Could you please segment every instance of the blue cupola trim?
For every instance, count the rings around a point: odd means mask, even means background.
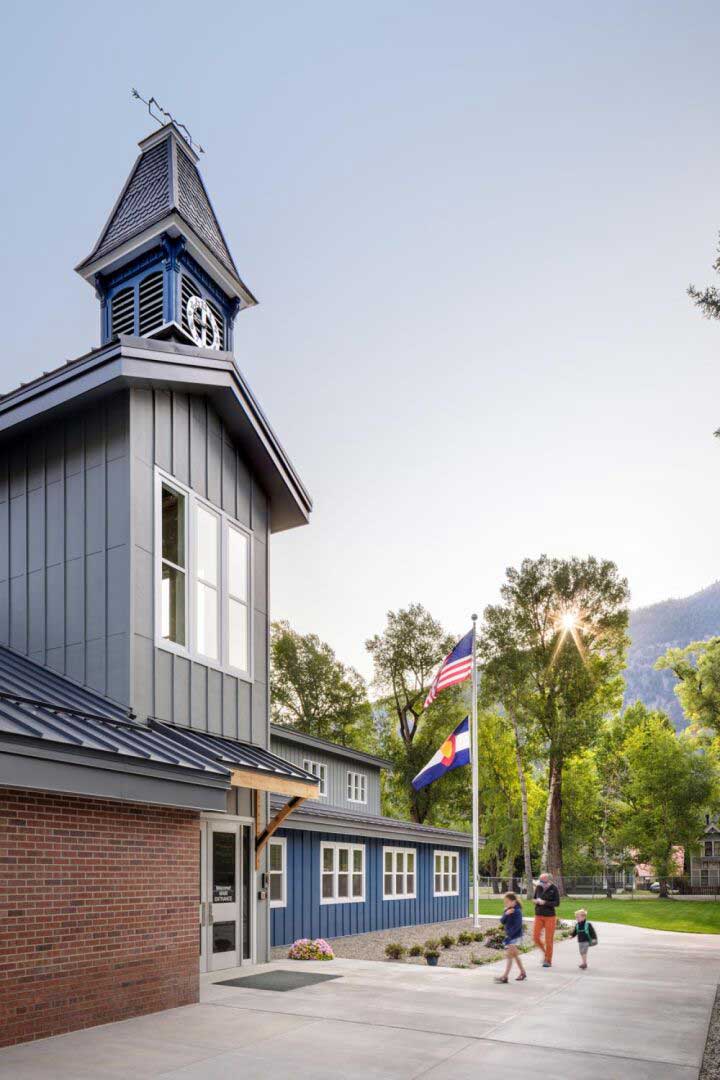
[[[188,295],[197,295],[207,300],[213,309],[220,329],[222,349],[231,351],[233,346],[233,324],[240,307],[238,299],[228,297],[212,278],[187,251],[185,237],[163,234],[159,244],[108,274],[95,274],[94,282],[101,309],[101,341],[105,344],[121,333],[139,336],[155,336],[174,326],[192,344],[184,308]]]

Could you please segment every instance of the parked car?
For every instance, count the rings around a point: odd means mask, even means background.
[[[658,881],[652,883],[649,887],[650,891],[657,892],[659,893],[661,887]],[[668,885],[667,892],[674,894],[679,894],[679,889],[669,884]]]

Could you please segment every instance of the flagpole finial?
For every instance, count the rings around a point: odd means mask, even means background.
[[[475,612],[474,614],[472,614],[471,618],[473,622],[476,622],[478,618],[478,616]]]

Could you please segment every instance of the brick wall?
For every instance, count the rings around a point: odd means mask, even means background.
[[[0,1046],[2,1046],[198,1001],[198,935],[199,861],[198,814],[191,811],[73,797],[0,789]]]

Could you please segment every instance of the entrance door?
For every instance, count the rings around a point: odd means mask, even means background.
[[[251,829],[249,825],[230,820],[209,820],[201,822],[200,859],[201,897],[200,914],[200,971],[214,971],[238,966],[251,959],[252,891]]]

